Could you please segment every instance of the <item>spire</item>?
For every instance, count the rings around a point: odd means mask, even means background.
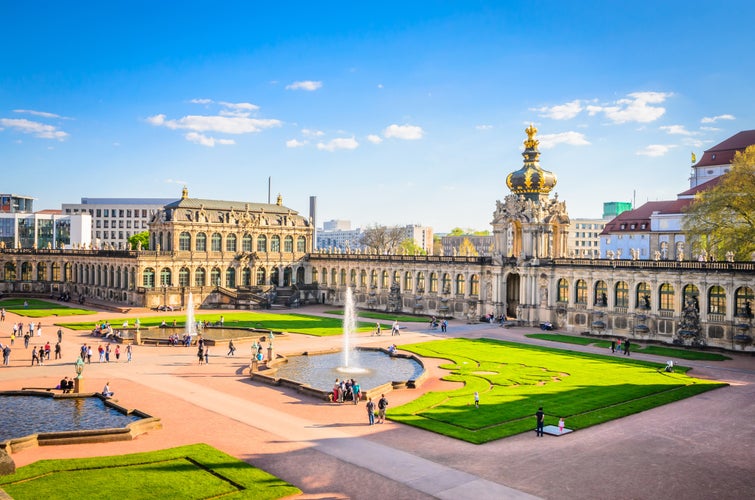
[[[187,199],[188,197],[188,190],[187,186],[184,186],[182,192],[181,200],[182,199]]]
[[[556,177],[553,173],[541,168],[539,162],[540,153],[538,149],[539,141],[535,137],[538,131],[534,124],[530,124],[525,131],[527,138],[524,142],[525,149],[522,155],[524,159],[523,166],[520,170],[511,173],[507,176],[506,183],[512,193],[524,195],[527,199],[537,200],[543,197],[547,198],[549,193],[553,188],[557,182]]]
[[[282,206],[283,202],[283,199],[281,194],[279,193],[277,197],[276,205],[281,206]]]

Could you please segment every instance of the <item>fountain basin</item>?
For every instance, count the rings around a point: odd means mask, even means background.
[[[162,428],[160,420],[136,409],[126,409],[96,393],[82,394],[56,394],[45,391],[20,390],[0,392],[0,412],[6,422],[0,429],[0,448],[9,453],[15,452],[31,447],[51,445],[74,444],[130,440],[143,433]]]
[[[302,353],[301,355],[285,357],[281,356],[268,365],[268,370],[250,373],[252,379],[272,385],[294,388],[299,392],[327,400],[336,379],[355,378],[359,384],[364,397],[373,397],[396,388],[414,388],[421,384],[426,376],[426,372],[420,359],[413,355],[400,353],[389,354],[386,349],[358,348],[355,354],[358,358],[357,362],[362,368],[344,370],[341,366],[342,351],[330,351],[315,353]]]

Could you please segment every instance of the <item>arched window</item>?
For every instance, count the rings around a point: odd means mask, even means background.
[[[709,289],[708,298],[708,312],[711,314],[726,314],[726,291],[720,286],[713,286]]]
[[[264,267],[259,267],[257,270],[256,274],[257,278],[257,285],[264,285],[266,282],[266,271]]]
[[[318,272],[317,268],[312,267],[312,283],[317,284],[318,282]]]
[[[279,280],[279,270],[276,266],[271,269],[270,276],[270,281],[272,285],[278,286],[280,285]]]
[[[233,267],[229,267],[226,271],[225,282],[225,286],[228,288],[235,288],[236,286],[236,272],[234,268]]]
[[[331,268],[331,279],[330,281],[333,286],[336,286],[338,283],[338,279],[337,281],[338,275],[337,271],[334,267],[332,270]]]
[[[377,271],[373,269],[371,272],[370,277],[370,286],[376,288],[378,284],[378,278]]]
[[[388,273],[386,270],[382,271],[381,280],[381,288],[388,288]]]
[[[274,235],[271,237],[270,246],[270,252],[280,252],[280,238],[278,235]]]
[[[244,267],[242,271],[242,286],[246,287],[251,286],[251,269],[247,267]]]
[[[32,272],[33,266],[31,263],[27,262],[23,262],[21,268],[21,280],[24,281],[31,281],[32,279]]]
[[[196,270],[195,275],[195,286],[201,287],[206,285],[206,272],[204,268],[201,267]]]
[[[594,294],[594,305],[603,307],[607,306],[607,286],[605,281],[600,280],[595,283]]]
[[[668,283],[665,283],[660,286],[659,291],[659,310],[669,311],[673,311],[674,307],[674,297],[675,293],[672,285]]]
[[[360,273],[359,286],[362,287],[366,287],[367,283],[367,274],[365,270],[361,270]]]
[[[229,234],[226,238],[226,251],[229,252],[236,252],[237,250],[237,238],[235,234]]]
[[[345,269],[341,269],[340,274],[340,284],[341,286],[345,286],[346,284],[346,271]]]
[[[478,296],[479,294],[479,279],[478,275],[475,274],[471,276],[470,283],[470,294],[473,295]]]
[[[292,236],[288,235],[284,238],[284,252],[293,252],[294,241]]]
[[[56,282],[60,282],[61,280],[61,275],[60,270],[61,272],[60,264],[56,262],[54,262],[51,267],[52,271],[52,281]]]
[[[636,292],[635,303],[637,308],[644,309],[650,309],[651,305],[651,292],[650,287],[646,282],[642,282],[637,285]]]
[[[146,268],[143,272],[143,287],[148,288],[154,288],[155,280],[155,273],[154,269],[150,268]]]
[[[257,251],[260,252],[267,252],[267,237],[264,235],[259,235],[257,238]]]
[[[588,297],[587,288],[587,284],[585,280],[580,279],[575,282],[575,304],[587,304],[587,295]]]
[[[179,235],[179,246],[178,251],[191,251],[191,237],[189,232],[181,232]]]
[[[455,285],[455,292],[457,295],[461,295],[465,293],[465,279],[463,275],[462,274],[458,274],[456,278]]]
[[[407,271],[405,274],[404,279],[404,289],[407,291],[411,291],[413,288],[413,277],[411,272]]]
[[[170,286],[172,282],[171,275],[171,271],[170,269],[166,267],[167,268],[162,268],[160,274],[160,284],[163,285]]]
[[[201,232],[196,235],[195,247],[196,245],[196,251],[201,252],[206,252],[207,250],[207,238],[205,233]]]
[[[213,267],[211,271],[210,280],[210,285],[213,286],[220,286],[221,284],[221,272],[220,268],[216,267]]]
[[[47,281],[47,264],[44,262],[40,262],[37,266],[37,276],[36,280],[39,281]]]
[[[392,287],[393,283],[396,283],[399,287],[401,283],[400,276],[400,272],[398,271],[394,271],[393,273],[391,285]]]
[[[557,302],[568,303],[568,295],[569,287],[568,282],[565,278],[558,279],[557,288]]]
[[[297,252],[306,252],[306,238],[303,236],[299,236],[297,239]]]
[[[327,285],[328,279],[328,273],[326,268],[322,268],[321,276],[322,282],[323,285]]]
[[[688,302],[692,302],[699,313],[700,310],[699,305],[699,289],[695,285],[689,284],[683,287],[683,308],[686,307]]]
[[[753,318],[753,302],[755,299],[752,288],[748,287],[739,287],[735,293],[735,305],[736,315],[742,317],[749,318]]]
[[[16,277],[16,269],[15,264],[10,262],[6,262],[4,269],[4,281],[15,281]]]
[[[215,252],[219,252],[222,251],[222,238],[220,233],[213,233],[211,237],[211,251]]]
[[[620,281],[616,283],[615,290],[615,307],[629,307],[629,288],[628,284],[624,281]]]
[[[420,291],[424,291],[425,289],[425,275],[422,271],[417,274],[417,290]]]
[[[438,289],[438,278],[437,273],[433,272],[430,274],[429,285],[429,292],[432,293],[437,293]]]
[[[186,267],[182,267],[179,271],[178,281],[178,285],[182,287],[188,287],[190,284],[190,270]]]
[[[356,280],[357,274],[356,270],[352,269],[350,272],[350,277],[349,284],[352,286],[356,285]]]
[[[241,251],[244,252],[252,252],[252,239],[251,235],[247,234],[244,234],[242,238],[242,245]]]
[[[72,281],[73,273],[73,267],[71,263],[65,263],[64,266],[64,282],[68,282]]]
[[[449,274],[448,273],[444,273],[442,277],[442,293],[451,293],[451,279]]]

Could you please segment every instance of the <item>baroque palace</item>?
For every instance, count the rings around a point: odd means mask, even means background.
[[[568,215],[565,202],[549,195],[556,183],[556,175],[540,167],[537,131],[532,125],[526,131],[523,167],[507,176],[506,183],[511,193],[496,203],[492,221],[494,245],[492,255],[481,257],[433,255],[386,255],[367,252],[313,251],[313,221],[284,206],[280,195],[276,204],[193,199],[184,188],[181,199],[162,208],[149,223],[149,248],[130,250],[80,248],[66,249],[0,249],[0,293],[51,296],[68,295],[104,305],[183,308],[191,295],[197,306],[247,309],[280,305],[294,306],[311,302],[342,304],[348,287],[352,288],[359,307],[381,311],[414,313],[475,321],[486,314],[510,319],[506,324],[551,325],[556,329],[680,344],[706,344],[720,348],[752,351],[752,317],[755,282],[755,262],[705,262],[686,260],[595,259],[567,257]]]

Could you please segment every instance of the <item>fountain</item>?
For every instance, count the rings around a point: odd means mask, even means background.
[[[342,332],[343,332],[342,339],[343,344],[342,357],[343,366],[338,367],[339,372],[350,374],[356,374],[363,373],[367,371],[357,366],[352,366],[353,358],[357,353],[351,345],[351,336],[357,329],[357,316],[355,303],[351,286],[346,289],[345,299]]]
[[[193,293],[189,292],[187,305],[186,310],[186,318],[185,333],[191,336],[197,335],[196,321],[195,320],[194,312]]]

